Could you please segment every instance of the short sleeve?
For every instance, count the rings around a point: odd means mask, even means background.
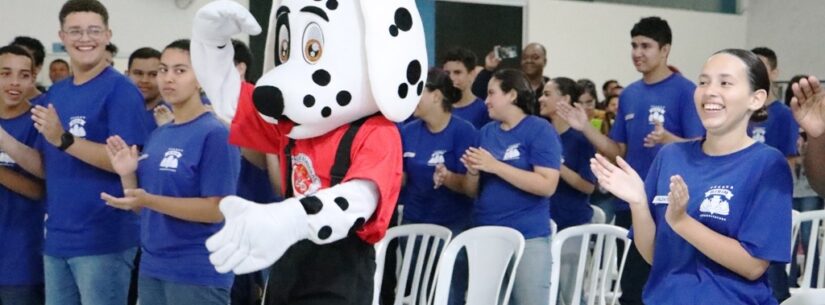
[[[562,148],[560,138],[558,134],[552,126],[547,122],[543,120],[535,120],[541,124],[536,135],[531,141],[528,162],[534,166],[539,166],[546,167],[558,170],[561,165]]]
[[[579,145],[579,151],[581,159],[579,163],[579,168],[576,169],[576,172],[580,175],[582,179],[594,184],[596,183],[596,179],[591,169],[589,160],[595,156],[595,149],[592,144],[588,142],[582,135]]]
[[[791,212],[793,187],[792,183],[791,172],[785,159],[776,154],[771,160],[763,163],[766,168],[762,172],[761,176],[755,183],[753,198],[743,215],[739,229],[735,237],[750,255],[773,262],[788,263],[790,260]]]
[[[382,117],[374,117],[366,121],[354,138],[351,153],[351,164],[343,182],[358,179],[369,180],[375,184],[379,193],[379,202],[370,222],[375,222],[376,226],[367,226],[371,228],[387,228],[393,213],[401,186],[403,162],[400,135],[397,127]],[[370,243],[378,242],[383,236],[384,230],[367,231],[363,229],[357,233],[362,239]]]
[[[252,94],[254,86],[245,82],[241,88],[238,104],[235,116],[231,124],[229,140],[232,144],[270,154],[281,154],[286,143],[286,134],[282,132],[279,127],[263,120],[258,113],[252,102]]]
[[[798,156],[797,142],[799,137],[799,124],[793,119],[792,114],[788,111],[781,116],[781,119],[776,121],[777,127],[781,133],[779,136],[781,138],[777,148],[782,152],[784,156],[789,157]]]
[[[626,115],[627,111],[625,109],[629,103],[619,103],[619,105],[616,116],[614,120],[614,123],[610,131],[609,136],[614,141],[621,143],[627,143],[627,139],[626,128],[627,120]],[[621,93],[619,100],[625,100],[626,93]]]
[[[207,135],[204,142],[201,161],[199,165],[200,194],[204,197],[221,196],[226,196],[235,194],[237,190],[237,185],[240,169],[240,154],[238,148],[230,145],[228,142],[228,131],[222,127],[214,130]]]
[[[691,83],[685,86],[688,87],[683,92],[681,100],[679,101],[681,106],[680,116],[681,128],[684,134],[676,136],[679,136],[686,139],[693,139],[705,136],[705,130],[697,111],[694,100],[693,94],[696,86]]]
[[[145,111],[143,98],[140,92],[135,85],[130,83],[125,78],[116,84],[112,92],[106,98],[105,103],[109,136],[114,135],[119,135],[126,143],[141,146],[145,143],[149,133],[149,126],[146,125],[142,115]]]

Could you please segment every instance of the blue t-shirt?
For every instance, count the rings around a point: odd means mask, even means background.
[[[463,107],[453,107],[452,114],[469,122],[479,131],[483,126],[491,121],[487,108],[485,104],[485,101],[479,98],[477,98],[469,104]]]
[[[587,223],[592,219],[593,211],[590,205],[590,194],[585,194],[574,188],[560,177],[558,186],[555,193],[551,198],[550,214],[552,219],[556,222],[559,230],[573,226]],[[560,135],[561,143],[563,150],[563,155],[562,164],[566,166],[578,174],[585,180],[591,183],[595,184],[595,177],[590,168],[590,160],[595,154],[595,150],[593,146],[582,133],[571,128]]]
[[[43,225],[45,213],[45,208],[42,202],[29,199],[0,185],[0,240],[4,247],[0,252],[0,286],[15,285],[31,285],[43,283],[44,277],[42,252],[43,242]],[[9,119],[0,119],[0,126],[13,137],[27,146],[33,146],[38,133],[33,124],[30,113],[27,111],[17,117]],[[20,166],[5,153],[0,150],[0,165],[6,170],[21,174],[36,181],[41,181],[24,171]]]
[[[799,137],[799,125],[795,120],[789,107],[780,101],[776,101],[767,106],[768,117],[766,121],[755,123],[749,123],[748,133],[752,138],[758,142],[764,143],[779,150],[787,157],[798,155],[797,145],[797,141]]]
[[[31,99],[30,98],[30,103],[32,106],[37,105],[43,106],[47,106],[48,102],[48,97],[47,93],[49,92],[45,92],[41,94]]]
[[[228,129],[209,111],[193,120],[179,125],[172,123],[160,127],[152,133],[143,151],[144,159],[139,162],[138,175],[140,187],[149,193],[157,195],[182,198],[224,196],[235,194],[239,169],[239,149],[228,144]],[[141,243],[143,252],[140,264],[140,274],[171,282],[229,288],[233,280],[233,273],[219,274],[208,260],[209,253],[205,246],[206,239],[220,229],[224,224],[201,223],[183,220],[144,208],[141,213]]]
[[[645,186],[651,212],[656,226],[653,263],[643,295],[645,304],[706,304],[710,302],[718,304],[777,304],[768,281],[767,272],[755,281],[750,281],[710,259],[672,230],[665,220],[670,177],[677,174],[682,176],[687,185],[690,197],[687,209],[688,215],[718,233],[737,240],[751,256],[772,262],[787,263],[790,259],[792,184],[791,174],[784,156],[775,149],[760,143],[756,143],[735,153],[722,156],[709,156],[701,150],[701,140],[664,146],[655,159],[645,182]]]
[[[476,142],[478,133],[470,123],[456,116],[452,116],[445,129],[437,133],[433,133],[427,129],[426,124],[420,118],[404,126],[401,132],[403,151],[403,166],[406,177],[406,183],[402,190],[401,201],[404,205],[403,220],[421,223],[432,223],[462,229],[468,225],[472,207],[472,199],[462,194],[454,192],[445,186],[434,189],[433,178],[435,167],[439,163],[444,164],[448,170],[461,174],[466,173],[466,169],[460,160],[465,151]]]
[[[57,149],[39,136],[35,147],[41,151],[46,172],[47,206],[45,253],[57,257],[71,257],[114,253],[138,246],[139,238],[139,219],[135,213],[109,207],[100,198],[100,193],[105,192],[117,197],[123,196],[123,189],[118,175],[99,169]],[[109,136],[120,135],[128,144],[142,146],[148,134],[148,130],[139,114],[145,111],[142,95],[130,80],[110,67],[106,67],[100,74],[82,85],[75,85],[72,77],[53,85],[49,90],[48,102],[54,105],[64,129],[79,138],[98,143],[104,143]]]
[[[550,236],[548,211],[550,207],[550,198],[529,193],[516,187],[499,177],[482,171],[479,183],[479,193],[473,213],[474,224],[478,226],[495,225],[510,227],[521,232],[526,239]],[[535,116],[529,115],[508,131],[501,130],[501,122],[495,121],[481,128],[478,145],[491,153],[496,159],[516,168],[532,172],[535,166],[547,167],[558,170],[560,166],[562,150],[558,134],[547,120]]]
[[[259,203],[268,203],[279,202],[283,200],[280,196],[276,194],[275,190],[269,178],[267,170],[259,168],[248,161],[244,158],[241,158],[239,178],[237,188],[237,195],[242,198]]]
[[[645,177],[654,158],[663,145],[658,145],[651,148],[644,147],[644,138],[654,130],[655,121],[663,122],[663,127],[671,133],[682,138],[697,138],[703,136],[705,132],[695,107],[693,95],[695,90],[695,85],[680,74],[674,73],[662,81],[652,84],[647,84],[642,80],[636,81],[623,90],[620,97],[621,101],[615,121],[610,133],[610,138],[617,142],[626,144],[627,149],[625,159],[641,177]],[[616,210],[627,210],[628,206],[626,202],[617,199]]]

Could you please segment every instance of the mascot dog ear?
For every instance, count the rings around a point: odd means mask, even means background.
[[[428,64],[426,49],[419,46],[425,45],[423,25],[414,0],[396,1],[379,0],[362,2],[361,9],[364,20],[365,47],[371,90],[378,107],[385,117],[396,122],[402,121],[409,117],[415,109],[423,92]]]

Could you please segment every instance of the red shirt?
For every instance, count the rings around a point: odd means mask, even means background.
[[[356,234],[367,243],[376,243],[384,236],[397,201],[402,177],[402,153],[400,135],[396,126],[383,116],[373,116],[365,121],[354,138],[350,151],[351,165],[342,183],[354,179],[369,180],[376,184],[379,194],[379,200],[375,211],[372,216]],[[301,197],[311,195],[330,186],[330,172],[340,140],[348,128],[347,124],[315,138],[296,140],[292,152],[292,183],[294,195]],[[263,120],[252,103],[252,93],[254,85],[247,83],[242,84],[238,107],[230,129],[230,143],[267,153],[279,155],[280,164],[287,164],[283,152],[288,140],[286,135],[291,127],[291,123],[273,125]],[[282,186],[286,187],[286,167],[281,167]]]

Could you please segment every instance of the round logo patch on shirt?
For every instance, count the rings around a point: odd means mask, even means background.
[[[296,195],[312,195],[320,189],[321,185],[320,179],[316,174],[312,165],[312,162],[310,158],[304,154],[299,154],[292,157],[292,165],[293,163],[292,174],[293,190]]]

